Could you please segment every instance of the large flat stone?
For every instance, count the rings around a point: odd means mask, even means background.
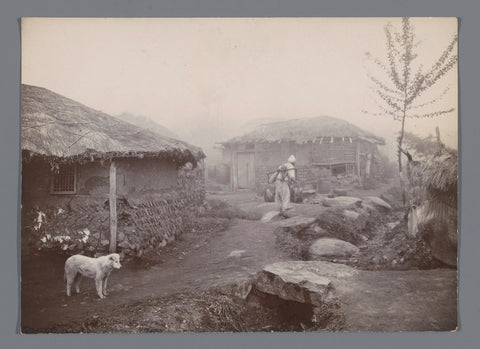
[[[285,219],[281,221],[278,221],[274,223],[277,227],[281,228],[286,231],[298,231],[302,229],[306,228],[314,224],[316,220],[316,218],[304,216],[296,216],[294,217]]]
[[[331,277],[338,278],[345,278],[353,275],[357,272],[352,268],[347,266],[332,263],[315,261],[311,262],[294,261],[288,262],[281,262],[268,265],[254,276],[252,283],[257,290],[268,294],[275,295],[284,300],[296,301],[301,303],[310,304],[316,307],[324,304],[331,295],[332,285]]]

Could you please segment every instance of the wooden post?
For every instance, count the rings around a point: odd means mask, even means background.
[[[232,189],[234,192],[237,191],[237,185],[238,175],[237,170],[238,172],[236,161],[237,156],[237,152],[232,150]]]
[[[110,183],[109,199],[110,215],[110,240],[109,253],[116,253],[117,224],[117,220],[116,201],[116,165],[114,161],[112,161],[110,167],[109,183]]]
[[[361,172],[360,154],[360,142],[358,139],[357,143],[356,152],[356,159],[357,173],[360,183],[360,185],[363,185],[363,182]]]

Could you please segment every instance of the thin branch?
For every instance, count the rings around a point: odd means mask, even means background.
[[[438,97],[427,102],[417,105],[409,107],[409,110],[422,108],[428,105],[435,103],[440,100],[447,94],[450,89],[450,87],[447,87]]]
[[[431,113],[423,114],[419,114],[407,115],[408,118],[428,118],[435,117],[449,113],[455,111],[455,108],[451,108],[451,109],[439,111],[436,111]]]

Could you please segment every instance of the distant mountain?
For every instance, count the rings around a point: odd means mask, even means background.
[[[130,113],[122,113],[122,114],[115,116],[122,120],[130,123],[140,128],[149,130],[158,134],[164,137],[174,138],[175,139],[180,140],[180,137],[165,127],[157,123],[151,119],[147,117],[138,115],[134,115]]]

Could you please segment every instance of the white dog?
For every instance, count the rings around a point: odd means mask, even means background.
[[[71,296],[71,287],[73,282],[75,282],[76,293],[80,292],[79,287],[82,275],[91,278],[95,279],[95,284],[98,295],[102,300],[107,294],[107,290],[106,292],[108,278],[112,270],[121,268],[120,259],[120,255],[115,253],[106,256],[102,256],[97,258],[93,258],[81,255],[75,255],[68,258],[65,263],[65,272],[64,277],[66,281],[66,290],[67,296]]]

